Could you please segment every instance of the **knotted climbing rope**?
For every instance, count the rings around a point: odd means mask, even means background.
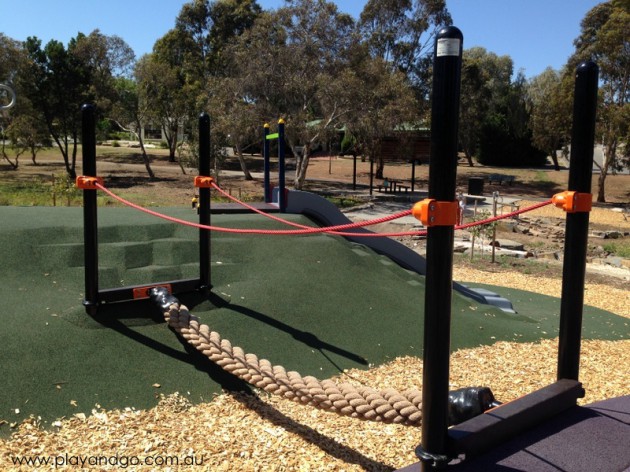
[[[163,315],[169,326],[199,351],[225,370],[252,385],[266,391],[303,404],[355,418],[368,420],[417,426],[421,423],[421,392],[413,389],[400,393],[393,388],[380,391],[367,387],[358,387],[348,383],[338,384],[331,380],[320,380],[311,376],[303,376],[293,371],[287,372],[284,367],[271,364],[267,359],[259,359],[256,355],[244,352],[242,348],[235,346],[205,325],[183,305],[175,301],[167,307],[163,305]]]

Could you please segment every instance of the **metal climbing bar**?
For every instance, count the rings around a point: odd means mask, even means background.
[[[564,258],[560,315],[559,348],[557,378],[578,380],[585,279],[586,255],[588,239],[589,211],[573,211],[566,214]],[[599,70],[594,62],[584,62],[579,65],[576,70],[570,164],[568,190],[590,195],[591,187]]]
[[[209,225],[210,221],[211,207],[210,186],[212,182],[210,175],[210,118],[208,114],[204,112],[199,117],[199,175],[196,181],[203,180],[205,185],[199,187],[199,223],[202,225]],[[211,245],[210,234],[206,231],[199,229],[199,240],[200,288],[204,290],[211,289],[210,272]],[[206,186],[205,181],[209,181]]]
[[[83,190],[84,244],[85,292],[83,303],[88,315],[97,315],[99,304],[135,300],[147,298],[149,290],[154,287],[167,287],[174,293],[210,289],[210,239],[207,231],[200,230],[199,236],[200,254],[200,277],[196,278],[157,282],[140,285],[103,289],[99,289],[99,277],[97,197],[96,190],[104,190],[102,180],[96,176],[96,158],[95,119],[96,111],[94,105],[87,104],[82,107],[82,154],[84,175],[77,177],[77,186]],[[207,136],[200,136],[200,172],[204,177],[209,175],[210,168],[209,161],[209,117],[203,113],[200,119],[200,135],[208,131]],[[209,224],[210,202],[209,194],[210,188],[200,188],[200,225]]]
[[[263,141],[264,182],[264,200],[266,204],[272,202],[272,194],[270,182],[270,140],[278,140],[278,206],[281,213],[285,213],[287,205],[287,195],[285,182],[286,178],[285,149],[285,123],[282,118],[278,120],[278,132],[270,134],[268,122],[264,124]]]
[[[85,289],[83,304],[88,314],[95,316],[99,301],[98,268],[98,245],[97,198],[96,189],[83,188],[84,243]],[[87,177],[96,178],[96,166],[95,109],[93,105],[87,104],[82,107],[82,150],[83,174]]]

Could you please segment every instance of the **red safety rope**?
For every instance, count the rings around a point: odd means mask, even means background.
[[[527,212],[552,204],[552,200],[550,198],[549,200],[521,209],[502,215],[489,218],[485,220],[478,221],[469,223],[462,225],[456,226],[455,229],[461,230],[470,228],[478,225],[482,225],[489,224],[502,219],[508,218]]]
[[[215,184],[213,182],[212,187],[227,198],[244,207],[265,217],[287,225],[304,229],[313,229],[313,227],[303,225],[289,221],[272,214],[265,212],[250,205],[240,200],[226,192]],[[411,214],[411,210],[406,210],[395,214],[371,220],[344,225],[346,229],[369,226],[394,220]]]
[[[212,231],[241,234],[282,235],[296,235],[319,234],[323,233],[344,236],[375,237],[419,235],[423,232],[387,233],[365,233],[343,232],[342,230],[360,227],[366,223],[352,223],[341,225],[326,227],[307,227],[303,229],[289,230],[238,229],[199,224],[162,214],[145,208],[131,202],[115,194],[102,185],[96,183],[95,187],[103,191],[108,195],[118,201],[130,207],[153,216],[183,225]],[[410,213],[410,211],[402,212],[397,216],[393,215],[368,222],[368,224],[375,224],[381,222],[389,221],[395,217]]]
[[[199,224],[166,215],[145,208],[131,202],[115,194],[98,182],[93,185],[116,200],[130,207],[153,216],[183,225],[212,231],[241,234],[282,235],[296,235],[319,234],[323,233],[341,236],[360,237],[390,237],[421,236],[426,235],[428,231],[418,231],[387,233],[366,233],[344,232],[343,230],[361,227],[390,221],[411,214],[411,209],[385,217],[364,222],[325,227],[310,227],[291,222],[278,217],[272,216],[238,200],[216,187],[221,193],[255,212],[300,229],[294,230],[238,229]],[[552,199],[502,215],[479,221],[457,226],[453,229],[465,229],[476,226],[488,224],[496,221],[518,215],[551,204]]]

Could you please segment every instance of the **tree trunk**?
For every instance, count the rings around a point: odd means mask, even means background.
[[[551,158],[553,162],[554,168],[554,170],[559,171],[560,169],[557,153],[557,150],[552,150],[550,153]]]
[[[377,165],[377,167],[375,173],[375,177],[379,179],[384,179],[384,169],[385,165],[384,160],[380,157],[376,159]]]
[[[2,154],[4,158],[9,164],[13,170],[17,170],[19,165],[19,155],[17,155],[15,159],[15,163],[11,161],[7,154],[6,155],[5,146],[5,141],[3,138],[2,143]]]
[[[296,172],[294,182],[294,186],[296,190],[302,190],[305,180],[310,157],[310,146],[304,145],[301,157],[298,153],[296,160]]]
[[[150,161],[146,152],[143,139],[141,133],[137,133],[137,135],[141,149],[143,161],[151,181],[155,179],[155,175],[150,165]],[[136,117],[136,124],[139,130],[141,126],[140,120]]]
[[[239,143],[235,143],[235,149],[236,153],[241,169],[243,172],[246,180],[253,180],[253,178],[247,167],[247,165],[244,158],[241,147]]]
[[[601,203],[605,203],[605,182],[607,174],[606,173],[604,169],[601,169],[601,171],[598,180],[598,189],[597,202]]]
[[[468,149],[464,149],[464,153],[465,157],[467,160],[470,167],[474,167],[474,163],[472,157],[472,156]]]
[[[596,166],[600,168],[600,174],[598,180],[598,189],[597,202],[604,203],[605,201],[605,181],[609,170],[613,165],[615,161],[616,155],[617,141],[613,140],[610,144],[604,146],[605,151],[603,156],[604,160],[602,166],[600,166],[595,162]]]

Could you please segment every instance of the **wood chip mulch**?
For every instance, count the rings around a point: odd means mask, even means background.
[[[0,460],[3,470],[12,469],[12,458],[28,456],[77,457],[134,457],[142,461],[168,457],[179,457],[180,467],[159,467],[165,470],[193,470],[182,465],[188,456],[208,470],[230,471],[279,470],[389,470],[416,462],[413,450],[420,440],[420,429],[360,421],[317,410],[264,394],[257,397],[240,394],[221,394],[209,403],[193,405],[179,395],[164,397],[157,407],[149,410],[132,409],[105,411],[96,407],[89,416],[79,414],[56,423],[55,431],[40,429],[36,418],[23,423],[9,440],[0,440]],[[452,357],[451,378],[452,388],[475,385],[490,385],[498,400],[507,401],[555,381],[557,339],[525,344],[500,342],[495,345],[457,351]],[[630,340],[620,341],[583,341],[580,376],[587,393],[581,404],[630,393]],[[369,371],[352,370],[343,374],[343,380],[369,385],[375,388],[421,386],[422,364],[419,358],[404,357]],[[155,466],[143,464],[129,470],[155,470]],[[119,466],[100,465],[97,470],[117,470]],[[24,466],[13,470],[32,470],[32,466]]]

